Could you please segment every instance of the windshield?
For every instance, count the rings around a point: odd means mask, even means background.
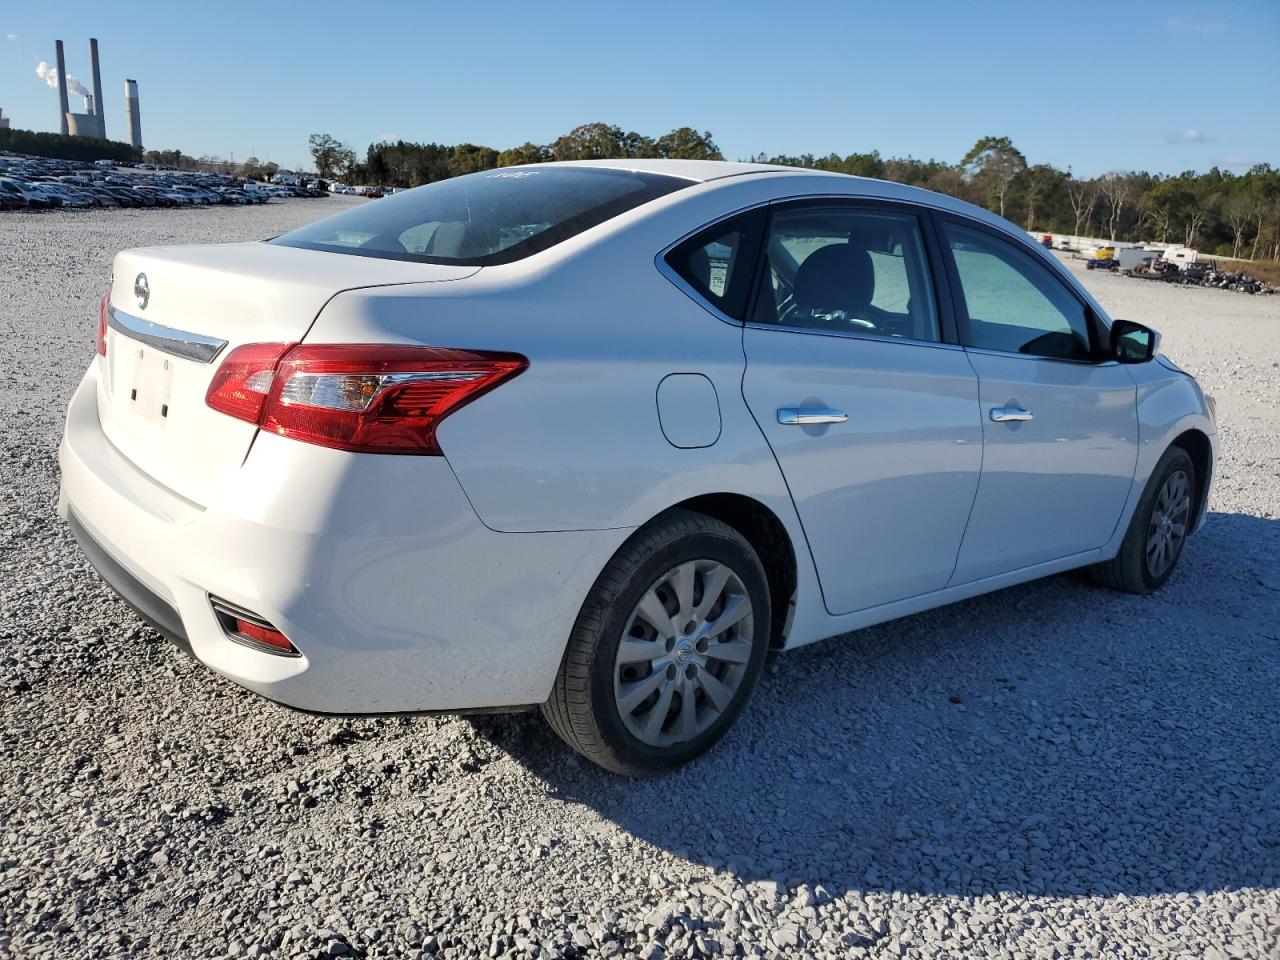
[[[551,166],[496,169],[441,181],[373,201],[267,241],[288,246],[380,258],[463,265],[491,265],[511,262],[536,253],[648,201],[689,185],[692,181],[661,175],[614,169]]]

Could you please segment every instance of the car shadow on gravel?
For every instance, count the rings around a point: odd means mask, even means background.
[[[562,802],[584,805],[646,844],[749,881],[822,884],[833,896],[856,890],[979,895],[1005,891],[1056,896],[1133,896],[1280,886],[1280,728],[1275,721],[1275,694],[1280,678],[1280,521],[1236,514],[1212,514],[1165,590],[1148,598],[1109,592],[1076,575],[1054,577],[867,630],[779,657],[771,664],[741,721],[712,754],[673,775],[635,782],[605,774],[558,745],[535,717],[476,717],[475,729],[548,783]]]

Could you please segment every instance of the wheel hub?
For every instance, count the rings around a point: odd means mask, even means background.
[[[740,577],[724,563],[711,560],[690,560],[668,571],[645,592],[630,615],[618,647],[614,676],[615,703],[629,733],[651,746],[669,746],[692,739],[710,727],[732,703],[746,675],[753,648],[753,607]]]
[[[1149,574],[1155,578],[1166,574],[1177,558],[1186,535],[1188,523],[1190,519],[1191,489],[1190,480],[1184,472],[1176,471],[1167,478],[1156,498],[1150,517],[1146,551],[1146,563]]]

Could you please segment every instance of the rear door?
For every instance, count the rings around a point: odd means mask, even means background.
[[[754,306],[743,334],[746,356],[743,395],[778,460],[799,513],[829,612],[844,614],[943,588],[952,574],[979,478],[982,433],[978,415],[978,382],[963,350],[954,341],[950,312],[937,295],[933,264],[940,262],[928,222],[909,206],[843,201],[778,204],[769,220]]]
[[[1119,520],[1135,473],[1138,440],[1135,383],[1124,365],[1100,357],[1102,329],[1088,304],[1030,250],[1023,250],[991,228],[958,218],[942,217],[939,226],[949,264],[961,336],[980,382],[984,455],[981,481],[954,577],[959,584],[1094,550],[1109,540]]]

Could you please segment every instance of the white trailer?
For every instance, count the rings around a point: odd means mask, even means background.
[[[1162,255],[1160,251],[1148,249],[1140,246],[1116,249],[1116,257],[1120,271],[1132,270],[1140,266],[1145,262],[1152,262]]]

